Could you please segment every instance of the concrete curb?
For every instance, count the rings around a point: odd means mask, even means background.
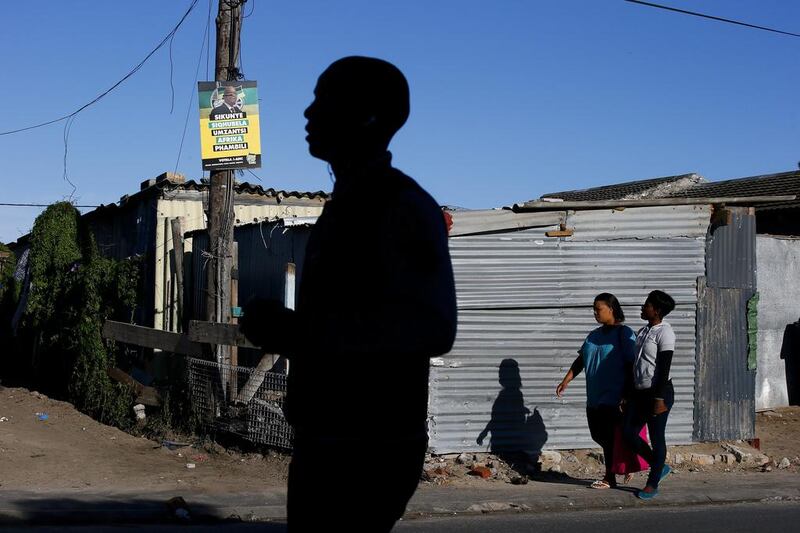
[[[586,488],[586,483],[575,480],[565,483],[533,481],[523,486],[506,485],[476,489],[472,488],[422,486],[409,504],[405,519],[412,519],[427,516],[444,516],[456,514],[482,514],[500,512],[552,512],[625,508],[637,506],[681,506],[773,501],[800,501],[800,485],[797,474],[748,474],[736,475],[694,476],[690,475],[672,476],[665,481],[658,498],[646,502],[637,500],[633,486],[601,491]],[[0,491],[0,525],[63,524],[128,524],[181,522],[169,508],[166,502],[176,496],[184,497],[193,523],[231,520],[248,522],[281,521],[285,519],[285,488],[261,493],[218,494],[207,492],[149,492],[145,498],[140,494],[119,493],[111,494]]]

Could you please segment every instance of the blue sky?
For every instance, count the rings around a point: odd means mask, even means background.
[[[263,182],[246,173],[244,179],[264,186],[290,190],[331,190],[326,166],[306,153],[303,110],[309,104],[317,77],[331,61],[346,55],[371,55],[392,61],[406,73],[412,89],[412,116],[392,145],[396,166],[416,178],[442,204],[474,208],[496,207],[534,198],[548,192],[691,172],[716,180],[797,169],[800,158],[800,76],[797,65],[800,39],[668,12],[616,0],[299,0],[292,2],[248,0],[242,38],[242,69],[248,79],[258,80],[261,103],[263,166],[257,172]],[[190,4],[190,0],[141,0],[130,2],[42,0],[15,4],[13,17],[5,17],[0,43],[4,52],[2,132],[44,121],[72,112],[118,81],[172,29]],[[188,109],[189,121],[178,171],[193,180],[201,177],[196,100],[190,105],[209,6],[208,0],[201,0],[172,41],[173,75],[165,46],[133,77],[75,119],[69,136],[67,170],[79,204],[109,203],[137,190],[142,180],[174,170]],[[63,122],[32,131],[0,137],[3,170],[0,202],[47,203],[70,197],[72,187],[63,179],[64,159]],[[668,5],[800,33],[800,3],[787,0],[661,0]],[[0,207],[0,241],[10,241],[29,231],[41,208]],[[199,81],[206,79],[206,56],[202,56]],[[172,114],[170,78],[175,92]]]

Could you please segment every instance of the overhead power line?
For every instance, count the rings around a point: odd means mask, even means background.
[[[162,47],[171,39],[195,7],[199,0],[192,0],[190,6],[175,26],[158,44],[153,50],[148,53],[142,61],[133,68],[123,77],[109,88],[89,102],[83,105],[73,112],[52,120],[29,126],[12,130],[0,132],[0,136],[4,136],[34,129],[60,122],[72,118],[85,109],[98,102],[132,76]]]
[[[23,203],[0,203],[0,206],[11,207],[48,207],[53,204],[45,204]],[[99,205],[74,205],[74,207],[79,208],[95,208],[102,207]]]
[[[202,38],[200,54],[198,60],[195,74],[195,78],[191,88],[190,97],[185,120],[174,171],[176,174],[180,162],[189,120],[193,107],[194,97],[197,90],[197,83],[199,76],[200,69],[204,52],[205,52],[207,59],[210,54],[206,46],[210,46],[208,39],[210,35],[210,27],[212,11],[212,1],[208,0],[208,13],[204,33]]]
[[[793,33],[762,26],[710,15],[690,11],[639,0],[625,0],[626,2],[638,4],[646,6],[704,18],[761,30],[795,37],[800,37],[800,34]]]

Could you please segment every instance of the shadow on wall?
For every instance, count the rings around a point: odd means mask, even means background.
[[[492,407],[491,419],[475,440],[481,446],[487,435],[491,433],[489,448],[490,452],[496,455],[521,475],[529,474],[535,471],[537,461],[548,435],[542,417],[535,407],[532,413],[525,405],[521,389],[522,385],[518,362],[513,359],[504,359],[499,366],[499,382],[502,388]]]
[[[785,328],[780,356],[785,362],[785,370],[788,399],[789,405],[800,405],[800,319],[797,322],[789,324]]]

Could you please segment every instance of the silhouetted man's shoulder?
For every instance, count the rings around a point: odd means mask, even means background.
[[[389,202],[395,209],[404,210],[411,216],[430,218],[430,222],[443,225],[443,217],[440,207],[433,197],[421,186],[415,180],[398,169],[392,168],[391,171],[396,184],[391,192],[393,197],[389,199]]]

